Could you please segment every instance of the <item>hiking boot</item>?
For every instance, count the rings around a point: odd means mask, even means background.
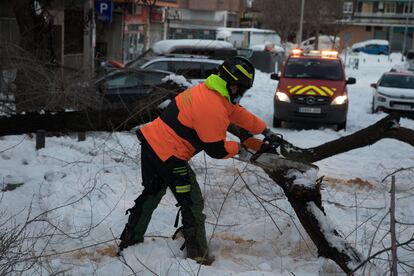
[[[118,256],[121,251],[129,246],[144,242],[143,241],[143,237],[142,239],[134,239],[134,234],[132,229],[126,224],[124,229],[122,233],[120,238],[121,242],[120,241],[118,252]]]
[[[204,257],[200,257],[190,258],[193,259],[198,263],[204,265],[208,265],[208,266],[212,264],[215,260],[216,259],[212,256],[208,256]]]
[[[199,235],[203,233],[197,233],[197,228],[188,228],[183,230],[185,241],[185,246],[187,250],[187,258],[190,258],[196,261],[197,263],[205,265],[211,265],[215,258],[209,256],[207,244],[205,235]]]

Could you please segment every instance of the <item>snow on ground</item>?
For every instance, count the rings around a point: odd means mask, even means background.
[[[27,135],[0,137],[0,183],[4,189],[7,183],[25,183],[14,190],[1,193],[0,210],[6,213],[0,217],[0,224],[13,215],[13,220],[7,223],[22,224],[29,218],[37,218],[27,227],[32,237],[43,236],[36,243],[37,253],[44,249],[48,265],[32,268],[26,274],[49,274],[63,270],[68,275],[234,275],[340,275],[340,269],[331,261],[317,257],[317,251],[297,219],[282,192],[261,170],[234,160],[214,160],[201,153],[191,161],[205,198],[206,227],[210,243],[210,252],[216,259],[212,266],[199,266],[193,260],[184,259],[185,253],[179,250],[184,240],[170,238],[175,230],[173,226],[177,210],[173,196],[168,192],[154,213],[143,244],[126,248],[123,259],[112,256],[116,247],[112,239],[120,235],[127,220],[125,213],[142,190],[140,171],[139,145],[134,135],[124,133],[88,133],[86,141],[78,142],[75,136],[48,137],[44,149],[35,151],[35,137]],[[414,166],[414,148],[400,142],[387,139],[371,146],[341,154],[316,163],[320,168],[319,175],[326,179],[322,196],[325,211],[337,230],[365,256],[389,246],[388,218],[376,229],[389,207],[389,179],[382,183],[382,179],[396,169]],[[295,145],[302,147],[312,147],[357,131],[383,118],[386,114],[370,114],[372,92],[369,84],[377,81],[381,74],[400,62],[400,56],[395,54],[390,57],[359,54],[359,70],[347,69],[347,76],[357,78],[357,84],[349,87],[350,104],[347,130],[338,132],[326,126],[314,129],[291,128],[274,129]],[[277,82],[270,79],[269,74],[258,73],[253,87],[240,103],[265,120],[268,125],[272,125],[273,95]],[[414,223],[413,202],[413,172],[397,173],[397,219],[403,222]],[[413,227],[398,228],[398,239],[403,242],[413,234]],[[248,189],[247,185],[258,195],[272,204],[264,203],[266,211]],[[414,120],[402,119],[400,125],[414,129]],[[400,249],[400,258],[413,261],[414,256]],[[377,265],[381,268],[386,264],[377,260]]]

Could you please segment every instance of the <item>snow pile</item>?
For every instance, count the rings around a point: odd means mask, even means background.
[[[302,186],[306,188],[312,189],[315,186],[318,175],[317,176],[318,170],[316,169],[310,169],[303,173],[298,171],[299,170],[289,170],[287,177],[290,178],[294,179],[293,184],[293,185],[297,185]]]
[[[172,81],[180,85],[188,88],[194,85],[188,81],[184,76],[180,75],[171,74],[162,79],[162,82],[165,82]]]

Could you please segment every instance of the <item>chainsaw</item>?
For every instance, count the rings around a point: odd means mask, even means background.
[[[289,159],[283,156],[281,152],[281,146],[283,146],[284,141],[282,135],[274,133],[267,129],[264,133],[263,146],[256,152],[243,148],[240,150],[239,154],[235,158],[241,161],[247,162],[256,165],[265,169],[273,170],[278,169],[295,169],[304,172],[313,169],[319,170],[317,166],[310,163],[303,162],[295,160]]]

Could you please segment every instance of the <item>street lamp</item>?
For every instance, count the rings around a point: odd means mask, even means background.
[[[408,4],[408,10],[407,10],[405,26],[404,31],[403,40],[402,57],[402,62],[404,59],[404,55],[406,51],[406,40],[408,29],[408,23],[409,17],[411,13],[410,11],[412,7],[412,0],[410,0]]]
[[[305,4],[305,0],[302,0],[301,2],[301,6],[300,21],[299,26],[298,43],[298,47],[302,41],[303,25],[304,10]]]

